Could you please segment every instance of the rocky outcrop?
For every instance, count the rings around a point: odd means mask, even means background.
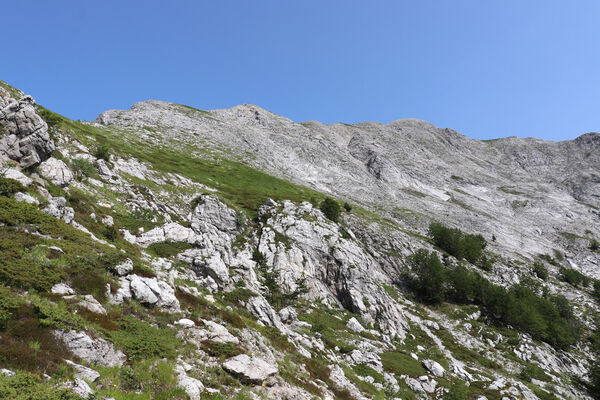
[[[40,164],[38,168],[38,171],[40,175],[49,180],[55,185],[62,187],[66,187],[73,181],[74,177],[72,172],[62,160],[57,159],[53,157],[51,157]]]
[[[263,359],[245,354],[241,354],[228,360],[223,363],[223,368],[228,372],[245,382],[259,385],[264,383],[268,385],[274,383],[268,380],[278,372],[278,368],[268,363]]]
[[[110,294],[110,301],[115,304],[119,304],[129,300],[134,299],[147,306],[160,308],[166,311],[173,312],[180,312],[180,304],[174,293],[174,288],[164,281],[154,278],[142,277],[134,274],[119,278],[120,287],[115,294]]]
[[[35,102],[31,96],[25,96],[18,101],[12,98],[5,89],[0,88],[0,154],[18,162],[22,168],[29,168],[34,167],[49,157],[55,147],[54,143],[49,136],[47,123],[36,113]]]
[[[48,205],[42,209],[43,212],[59,219],[61,219],[67,223],[71,223],[75,217],[75,213],[73,208],[66,206],[67,202],[64,197],[52,197],[50,196]]]
[[[86,333],[73,330],[69,331],[65,331],[55,330],[54,335],[63,342],[75,355],[88,362],[108,367],[122,366],[126,359],[125,354],[119,350],[115,350],[114,346],[109,342],[100,338],[92,338]]]

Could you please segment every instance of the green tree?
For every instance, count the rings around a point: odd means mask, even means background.
[[[413,283],[417,294],[426,302],[434,304],[444,301],[444,293],[445,271],[442,263],[434,252],[429,252],[424,249],[420,249],[409,258],[409,263],[417,276]]]
[[[341,212],[341,208],[338,202],[331,198],[327,197],[321,202],[320,209],[327,218],[334,222],[338,222]]]

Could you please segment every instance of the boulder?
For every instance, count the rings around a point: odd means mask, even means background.
[[[92,369],[76,363],[70,360],[65,360],[66,363],[70,365],[76,370],[75,377],[90,382],[94,382],[100,377],[100,373]]]
[[[433,360],[428,359],[423,361],[422,360],[422,365],[430,372],[435,376],[437,377],[441,377],[443,376],[445,371],[443,367],[437,362]]]
[[[195,326],[195,322],[189,319],[183,318],[175,322],[175,325],[181,326],[183,328],[190,328]]]
[[[12,98],[5,89],[0,88],[0,137],[0,154],[18,162],[22,168],[31,168],[48,158],[55,146],[48,133],[48,127],[46,123],[37,113],[35,107],[35,102],[31,96],[25,96],[18,101]]]
[[[73,174],[64,162],[58,159],[52,157],[41,163],[39,167],[38,166],[38,171],[40,175],[49,180],[55,185],[62,187],[68,186],[73,180]]]
[[[365,329],[355,317],[353,317],[349,319],[346,325],[348,328],[357,333],[360,333],[364,331]]]
[[[177,373],[177,381],[180,388],[184,389],[187,394],[191,400],[201,400],[201,395],[204,390],[204,386],[201,381],[195,378],[188,376],[185,370],[182,366],[178,365],[175,369]]]
[[[61,295],[72,295],[75,293],[73,289],[69,286],[66,284],[61,282],[56,284],[51,288],[51,292],[52,294]]]
[[[150,307],[157,307],[169,312],[180,312],[180,304],[174,293],[174,289],[166,282],[155,278],[142,277],[134,274],[123,277],[119,279],[120,287],[115,294],[110,294],[110,302],[114,304],[119,304],[132,298],[138,300],[140,303]]]
[[[59,387],[72,390],[75,394],[82,398],[88,399],[94,392],[87,383],[83,379],[79,378],[74,378],[76,379],[64,383]]]
[[[48,205],[41,210],[47,214],[63,220],[67,223],[71,223],[73,221],[75,214],[73,208],[66,206],[66,199],[62,197],[51,197]]]
[[[114,346],[109,342],[100,338],[92,338],[86,333],[73,330],[67,331],[55,330],[54,335],[63,342],[71,351],[75,355],[88,362],[108,367],[122,366],[126,359],[125,354],[119,350],[115,350]]]
[[[4,171],[4,177],[6,178],[13,179],[19,182],[23,185],[26,186],[30,186],[33,182],[33,180],[24,174],[20,171],[14,168],[9,168],[8,170]]]
[[[104,308],[93,296],[88,294],[83,296],[81,301],[79,302],[79,306],[80,306],[94,313],[106,315],[106,311]]]
[[[223,368],[228,372],[235,376],[244,382],[254,384],[269,384],[268,380],[278,372],[278,368],[268,363],[263,359],[245,354],[241,354],[228,360],[223,363]]]
[[[34,197],[27,193],[18,192],[14,194],[14,199],[19,202],[25,202],[29,204],[32,204],[39,205],[39,201]]]
[[[122,263],[112,267],[110,269],[119,276],[123,276],[128,274],[132,272],[134,268],[134,267],[133,263],[131,259],[128,259]]]

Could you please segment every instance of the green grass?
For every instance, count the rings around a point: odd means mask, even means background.
[[[194,247],[191,244],[182,242],[172,242],[168,241],[166,242],[154,243],[148,246],[147,250],[150,254],[155,256],[160,257],[166,258],[174,256],[180,253]]]
[[[399,376],[404,374],[412,377],[416,377],[426,375],[426,371],[422,366],[420,362],[414,359],[410,355],[397,351],[392,351],[388,352],[385,352],[380,355],[384,369],[389,372]]]
[[[131,316],[120,318],[117,322],[119,329],[108,333],[112,341],[125,351],[131,360],[139,360],[157,357],[171,359],[175,358],[179,344],[180,346],[181,341],[175,337],[175,332],[170,329],[151,326],[147,322],[141,321]]]

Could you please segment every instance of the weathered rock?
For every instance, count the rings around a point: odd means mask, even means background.
[[[5,170],[3,169],[2,169],[5,178],[13,179],[19,182],[23,185],[26,186],[30,186],[33,182],[33,180],[24,174],[20,171],[14,168],[9,168]]]
[[[189,319],[183,318],[175,322],[175,324],[180,326],[183,328],[190,328],[195,326],[195,322]]]
[[[12,371],[8,369],[4,368],[2,368],[1,370],[0,368],[0,373],[8,377],[15,376],[15,372]]]
[[[201,400],[201,395],[204,390],[204,386],[201,381],[192,377],[188,376],[185,370],[181,365],[177,365],[175,369],[177,373],[177,378],[178,386],[184,389],[187,394],[191,400]]]
[[[132,272],[134,268],[134,267],[133,263],[131,259],[127,259],[127,260],[120,264],[111,267],[111,270],[117,274],[119,276],[123,276],[128,274]]]
[[[109,367],[122,366],[127,357],[119,350],[115,350],[113,345],[109,342],[100,338],[91,338],[86,332],[79,332],[74,330],[66,331],[55,330],[54,334],[58,339],[62,340],[69,349],[78,357],[91,363]]]
[[[65,382],[59,387],[72,390],[75,394],[83,398],[87,399],[91,395],[95,393],[90,387],[85,380],[77,377],[72,381]]]
[[[67,223],[71,223],[73,221],[75,214],[73,208],[66,206],[66,199],[63,197],[51,197],[49,200],[49,204],[41,210],[45,213],[55,217],[63,220]]]
[[[359,333],[365,330],[363,326],[360,323],[355,317],[353,317],[349,319],[347,323],[347,327],[353,331]]]
[[[237,377],[241,380],[248,383],[259,384],[265,383],[269,384],[269,378],[273,377],[278,372],[278,368],[257,357],[252,357],[246,354],[242,354],[229,359],[223,363],[223,368],[228,372]]]
[[[437,377],[441,377],[443,376],[445,371],[443,367],[437,362],[433,360],[423,360],[422,363],[425,368],[435,376]]]
[[[94,382],[100,377],[100,373],[92,369],[76,363],[70,360],[65,360],[66,363],[74,367],[76,371],[75,377],[90,382]]]
[[[106,315],[106,311],[104,307],[91,295],[84,295],[78,305],[94,313]]]
[[[35,106],[35,102],[31,96],[25,96],[18,101],[10,97],[7,91],[0,87],[0,126],[4,132],[0,138],[0,154],[8,157],[18,162],[22,168],[30,168],[36,166],[42,161],[48,158],[55,146],[48,133],[48,127],[45,121],[36,113]]]
[[[73,174],[64,162],[53,157],[51,157],[39,165],[38,170],[40,175],[49,180],[54,184],[61,187],[65,187],[69,185],[73,180]]]
[[[274,326],[284,333],[287,329],[280,319],[279,316],[265,299],[261,296],[254,296],[247,301],[246,307],[251,313],[257,317],[260,322],[268,326]]]
[[[34,197],[27,193],[18,192],[14,194],[14,199],[19,202],[25,202],[29,204],[32,204],[39,205],[39,201]]]
[[[174,293],[174,288],[164,281],[156,278],[152,278],[142,277],[134,274],[123,277],[119,279],[120,287],[115,294],[110,294],[110,301],[114,304],[119,304],[132,298],[137,300],[142,304],[152,307],[157,307],[169,312],[180,312],[180,304]]]
[[[54,285],[51,289],[51,293],[59,295],[73,295],[75,292],[71,287],[66,284],[61,282]]]

